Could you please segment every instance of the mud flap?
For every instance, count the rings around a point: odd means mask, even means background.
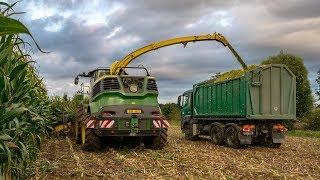
[[[200,132],[198,128],[199,125],[197,124],[193,124],[192,127],[192,132],[193,136],[196,136],[200,134]]]
[[[283,143],[285,139],[285,137],[284,133],[278,132],[273,132],[272,135],[273,143]]]
[[[252,143],[252,139],[251,135],[244,135],[241,133],[239,133],[239,138],[241,146],[242,145],[248,145]]]

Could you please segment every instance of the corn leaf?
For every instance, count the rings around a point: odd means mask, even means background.
[[[43,51],[37,43],[32,35],[29,31],[28,28],[19,21],[8,17],[2,16],[0,16],[0,36],[7,35],[24,34],[28,34],[32,39],[39,50],[44,53],[48,53],[44,51]]]
[[[4,135],[0,135],[0,140],[5,141],[11,141],[12,139],[12,137],[7,134],[2,134]]]
[[[11,71],[9,76],[10,80],[13,80],[16,76],[17,78],[19,73],[20,74],[25,68],[28,64],[28,62],[24,63],[23,63],[17,66]]]

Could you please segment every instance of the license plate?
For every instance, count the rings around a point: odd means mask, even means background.
[[[127,114],[140,114],[143,112],[139,109],[128,109],[127,112]]]

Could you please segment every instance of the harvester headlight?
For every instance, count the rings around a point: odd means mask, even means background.
[[[138,86],[135,84],[131,84],[129,88],[131,92],[135,93],[136,92],[138,91]]]

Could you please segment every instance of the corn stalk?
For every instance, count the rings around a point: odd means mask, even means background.
[[[28,171],[29,166],[35,158],[43,136],[46,134],[46,130],[50,123],[49,99],[42,80],[38,75],[34,67],[30,55],[25,52],[25,47],[28,43],[24,42],[19,36],[21,34],[28,34],[33,38],[28,29],[20,22],[9,17],[14,14],[19,14],[12,9],[16,3],[10,5],[0,1],[0,79],[0,177],[3,176],[7,179],[15,178],[24,179]],[[35,44],[41,52],[42,51],[36,42]]]

